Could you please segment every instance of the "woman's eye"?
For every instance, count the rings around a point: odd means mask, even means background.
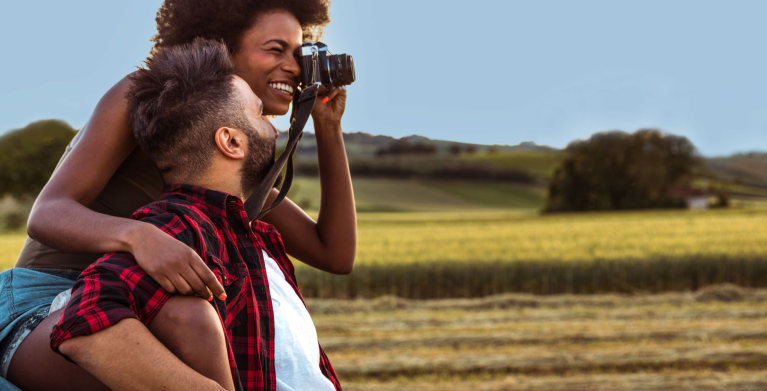
[[[273,52],[280,53],[282,52],[282,48],[278,47],[273,47],[275,48],[269,48],[268,51]]]

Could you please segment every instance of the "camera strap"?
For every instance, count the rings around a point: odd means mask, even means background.
[[[243,205],[250,221],[263,217],[269,211],[278,205],[286,196],[292,183],[293,175],[293,158],[298,142],[302,136],[304,127],[312,111],[319,89],[319,84],[313,84],[294,94],[291,122],[288,132],[288,140],[284,151],[275,161],[257,189]],[[278,186],[278,179],[287,162],[287,166],[284,179],[281,184],[279,194],[269,207],[263,208],[265,201],[272,188]]]

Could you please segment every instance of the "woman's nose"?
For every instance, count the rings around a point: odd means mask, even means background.
[[[294,55],[288,55],[283,63],[282,69],[285,71],[290,73],[296,77],[300,76],[300,67]]]

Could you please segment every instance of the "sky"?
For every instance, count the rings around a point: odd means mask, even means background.
[[[347,53],[354,57],[357,81],[349,87],[347,106],[342,125],[345,132],[359,131],[401,137],[415,134],[437,139],[475,143],[513,145],[528,141],[559,148],[600,131],[654,128],[687,137],[705,157],[752,151],[767,151],[767,30],[765,1],[650,0],[636,1],[594,0],[464,1],[438,0],[332,0],[331,21],[323,38],[333,53]],[[0,133],[40,119],[59,118],[78,128],[84,125],[102,94],[146,59],[155,30],[154,18],[161,0],[81,0],[75,1],[32,0],[4,2],[0,20]],[[287,118],[274,118],[277,128],[288,128]]]

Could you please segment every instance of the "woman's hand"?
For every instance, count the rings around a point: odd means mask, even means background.
[[[214,295],[223,300],[226,296],[224,289],[213,273],[199,256],[192,248],[167,234],[151,224],[145,223],[131,242],[136,244],[132,246],[131,252],[139,265],[169,293],[179,293],[185,295],[195,295],[211,301]]]
[[[347,94],[345,87],[336,87],[322,94],[318,95],[312,112],[312,116],[315,124],[321,124],[326,126],[320,126],[320,128],[328,127],[333,128],[338,127],[340,130],[340,122],[344,113]],[[317,126],[315,126],[315,131],[318,131]]]
[[[318,218],[316,222],[288,198],[263,217],[265,221],[275,226],[282,236],[288,253],[307,264],[331,273],[346,274],[352,272],[356,250],[356,216],[354,196],[340,121],[344,112],[347,95],[345,88],[335,88],[318,97],[312,113],[318,151],[318,162],[321,186],[321,198]],[[274,189],[267,200],[267,205],[276,197],[277,191]]]

